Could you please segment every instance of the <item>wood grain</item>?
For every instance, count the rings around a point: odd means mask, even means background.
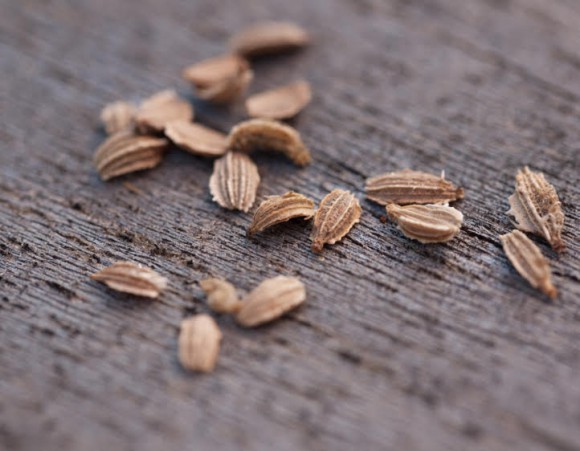
[[[142,450],[353,450],[403,449],[410,450],[575,450],[580,448],[580,288],[579,231],[580,3],[573,0],[365,0],[225,1],[0,0],[0,124],[0,448],[12,450]],[[294,123],[313,152],[313,165],[301,170],[277,155],[256,157],[263,180],[258,197],[295,190],[319,201],[332,188],[352,189],[362,201],[363,219],[342,242],[325,250],[321,259],[309,251],[309,228],[298,220],[249,239],[244,235],[252,216],[222,210],[211,202],[207,187],[212,162],[174,149],[159,168],[105,184],[90,165],[94,148],[105,138],[97,122],[101,106],[118,99],[138,100],[170,86],[187,96],[191,89],[179,78],[182,67],[222,52],[232,31],[261,19],[295,20],[312,32],[315,44],[304,52],[258,62],[251,92],[259,92],[303,77],[313,85],[314,100]],[[201,290],[194,283],[209,276],[223,276],[247,291],[265,278],[281,274],[300,277],[308,291],[307,305],[276,324],[255,330],[242,330],[226,317],[217,318],[225,336],[217,371],[208,377],[188,374],[178,366],[176,340],[182,317],[207,310]],[[516,170],[525,164],[544,172],[561,197],[566,217],[563,237],[569,249],[559,257],[537,240],[551,262],[560,297],[552,304],[542,299],[509,265],[497,237],[513,227],[506,213]],[[445,168],[447,177],[465,188],[466,198],[454,205],[466,216],[461,234],[447,245],[425,246],[404,238],[393,224],[378,221],[384,210],[362,198],[365,177],[408,167],[435,173]],[[88,279],[88,275],[118,259],[145,263],[171,280],[168,291],[154,303],[119,295]],[[229,110],[195,104],[199,121],[224,132],[244,117],[241,103]]]

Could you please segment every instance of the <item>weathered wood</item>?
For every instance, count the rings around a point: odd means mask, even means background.
[[[0,1],[0,116],[0,448],[12,450],[309,449],[318,450],[387,449],[456,450],[475,449],[575,450],[580,448],[580,289],[579,232],[580,3],[573,0],[324,0],[264,1],[38,1]],[[244,235],[251,217],[223,210],[210,201],[207,185],[213,163],[176,150],[155,170],[108,183],[101,182],[91,166],[92,152],[104,136],[96,124],[101,106],[116,99],[140,99],[168,86],[190,93],[179,72],[188,64],[221,53],[231,31],[263,18],[296,20],[313,33],[315,45],[303,52],[257,63],[253,93],[304,77],[313,84],[314,100],[295,122],[314,155],[313,165],[300,170],[279,156],[257,156],[263,181],[259,196],[294,190],[319,200],[333,187],[352,189],[362,199],[365,176],[408,167],[433,172],[445,169],[448,177],[466,189],[465,199],[455,204],[466,216],[463,232],[447,245],[425,246],[404,238],[393,224],[378,221],[385,210],[364,200],[362,222],[339,244],[326,248],[321,259],[309,252],[309,228],[298,220],[249,239]],[[177,363],[176,341],[180,320],[189,313],[207,311],[200,288],[191,284],[210,275],[226,277],[245,290],[276,274],[300,276],[308,289],[307,305],[276,324],[256,330],[241,330],[228,317],[217,318],[225,336],[217,372],[206,377],[187,374]],[[506,212],[516,170],[525,164],[544,172],[560,193],[567,219],[563,237],[569,248],[559,257],[537,239],[553,266],[554,280],[561,294],[551,305],[510,268],[497,237],[512,227]],[[142,301],[115,293],[88,279],[89,274],[119,258],[145,263],[171,279],[169,288],[159,301]],[[196,104],[200,121],[225,132],[244,116],[242,108],[218,109]],[[133,183],[142,193],[128,190],[123,181]]]

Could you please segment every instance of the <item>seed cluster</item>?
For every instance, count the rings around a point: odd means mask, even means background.
[[[105,106],[101,113],[101,119],[108,136],[95,152],[94,165],[103,181],[134,172],[153,168],[160,164],[170,144],[200,157],[216,158],[208,186],[213,200],[223,208],[248,213],[255,204],[261,179],[257,165],[250,158],[255,151],[271,151],[281,154],[300,167],[310,164],[313,156],[296,129],[279,121],[295,117],[312,101],[312,92],[308,82],[301,80],[249,96],[244,103],[249,118],[234,126],[227,135],[194,121],[195,113],[192,104],[172,90],[164,90],[136,105],[130,102],[118,101]],[[385,207],[386,213],[405,236],[424,244],[449,242],[459,234],[463,221],[463,213],[448,204],[464,198],[464,190],[441,175],[406,169],[367,178],[365,189],[367,198]],[[516,176],[516,190],[508,200],[518,229],[499,237],[505,252],[516,269],[530,284],[553,299],[558,292],[552,283],[549,263],[539,249],[521,230],[541,236],[559,253],[565,247],[561,237],[564,217],[558,195],[542,174],[525,167]],[[310,43],[310,37],[300,26],[285,22],[268,22],[253,26],[232,37],[228,53],[193,64],[183,70],[182,77],[193,85],[197,98],[216,104],[229,104],[244,96],[254,76],[250,61],[258,57],[300,49]],[[324,247],[341,241],[361,219],[362,209],[356,196],[348,190],[332,189],[317,205],[309,197],[292,191],[264,199],[255,210],[247,234],[253,236],[273,227],[295,219],[312,221],[311,250],[320,254]],[[198,283],[206,294],[209,309],[218,314],[232,315],[239,326],[255,327],[271,322],[304,303],[306,296],[305,285],[296,277],[278,276],[263,281],[247,294],[241,294],[236,287],[224,279],[210,278]],[[214,319],[206,314],[199,314],[182,320],[178,342],[180,363],[192,371],[209,372],[216,367],[222,334]],[[167,287],[167,279],[150,269],[131,262],[118,262],[90,276],[115,290],[155,299]]]

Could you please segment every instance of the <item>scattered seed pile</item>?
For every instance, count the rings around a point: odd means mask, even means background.
[[[200,157],[216,158],[208,186],[214,202],[226,209],[249,212],[255,204],[260,180],[259,169],[250,156],[255,151],[275,151],[301,168],[313,162],[311,153],[297,130],[282,121],[296,116],[312,101],[312,92],[308,81],[300,80],[249,97],[244,101],[248,119],[234,126],[227,135],[195,122],[195,113],[192,104],[170,89],[159,92],[137,105],[122,100],[106,105],[100,115],[108,137],[95,152],[94,165],[103,181],[138,171],[151,169],[160,164],[170,144]],[[406,237],[424,243],[445,243],[456,237],[462,227],[463,213],[448,204],[464,198],[464,190],[441,176],[407,169],[367,178],[365,189],[367,198],[385,207],[387,214]],[[251,59],[301,49],[310,43],[309,34],[296,24],[284,22],[268,22],[254,25],[232,37],[229,52],[194,64],[182,70],[183,78],[190,83],[199,99],[216,104],[228,104],[243,98],[254,77]],[[332,245],[343,239],[360,220],[362,211],[359,201],[353,193],[335,188],[322,199],[317,209],[313,200],[299,193],[291,192],[267,198],[255,209],[247,236],[254,236],[273,226],[294,219],[312,220],[311,247],[313,252],[322,253],[324,245]],[[241,327],[255,327],[272,321],[302,304],[306,298],[305,286],[294,277],[279,276],[264,281],[249,293],[239,296],[237,288],[224,279],[212,278],[201,281],[200,285],[206,294],[209,308],[216,313],[232,315]],[[516,190],[509,200],[517,228],[543,237],[558,252],[564,249],[561,234],[564,218],[557,194],[541,173],[535,173],[526,167],[516,175]],[[222,335],[212,316],[201,314],[183,320],[179,337],[179,359],[184,368],[208,373],[216,367]],[[549,264],[537,246],[518,229],[500,237],[507,256],[519,273],[534,287],[554,299],[557,292],[551,281]],[[118,262],[94,274],[92,278],[116,290],[155,299],[167,285],[167,280],[152,270],[130,262]]]

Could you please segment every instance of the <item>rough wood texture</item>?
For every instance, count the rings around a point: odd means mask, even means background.
[[[574,0],[318,0],[270,1],[88,0],[68,1],[0,0],[0,124],[0,448],[10,450],[234,450],[393,450],[575,450],[580,448],[580,293],[579,231],[580,3]],[[186,96],[190,91],[179,72],[190,63],[222,53],[230,33],[258,19],[295,20],[312,32],[315,45],[301,53],[257,63],[253,93],[305,76],[313,85],[314,100],[295,123],[314,155],[313,165],[300,170],[276,154],[256,156],[263,179],[259,197],[294,190],[319,200],[334,187],[352,190],[362,199],[364,179],[379,172],[410,167],[435,173],[444,168],[448,177],[466,188],[465,199],[455,204],[466,216],[462,232],[448,245],[424,246],[404,238],[393,225],[378,221],[384,210],[364,200],[362,222],[339,244],[325,249],[322,259],[309,252],[308,228],[298,221],[248,240],[244,234],[252,216],[224,211],[210,201],[207,185],[213,163],[173,149],[159,169],[103,184],[91,166],[92,152],[105,135],[97,128],[101,106],[118,99],[141,99],[170,86]],[[207,310],[201,290],[191,284],[210,275],[225,277],[244,290],[276,274],[300,276],[309,291],[307,305],[275,324],[258,330],[241,330],[229,318],[218,318],[225,337],[218,367],[212,376],[189,375],[178,366],[176,339],[182,317]],[[498,236],[512,229],[506,213],[516,170],[526,164],[545,173],[560,195],[567,218],[563,236],[569,248],[559,257],[540,241],[541,250],[550,257],[560,296],[554,304],[547,303],[512,269],[502,251]],[[168,291],[157,302],[145,302],[107,290],[87,276],[114,260],[143,262],[171,279]],[[223,132],[243,117],[241,104],[229,111],[197,105],[197,118]],[[126,189],[126,180],[141,190]]]

